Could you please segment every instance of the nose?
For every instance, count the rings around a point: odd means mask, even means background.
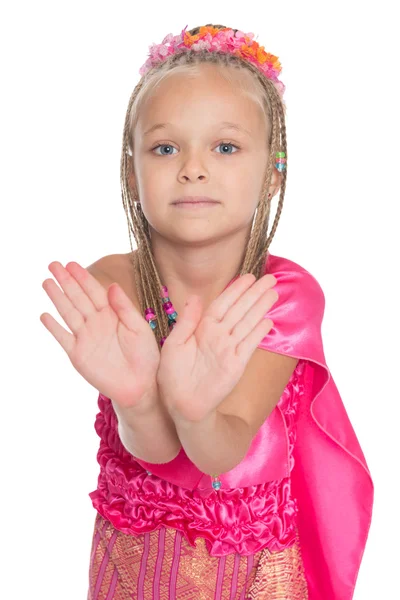
[[[192,153],[191,155],[186,157],[180,170],[178,175],[179,181],[183,182],[190,181],[194,182],[199,180],[204,181],[208,180],[209,176],[208,170],[198,154]]]

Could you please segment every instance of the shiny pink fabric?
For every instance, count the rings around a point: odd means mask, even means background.
[[[178,505],[195,513],[183,512],[184,518],[173,526],[182,525],[187,517],[194,513],[194,520],[185,524],[188,536],[201,529],[215,553],[223,552],[231,545],[242,546],[244,553],[257,551],[257,534],[260,545],[291,544],[291,525],[296,517],[309,592],[309,600],[351,600],[371,521],[374,489],[366,461],[340,396],[325,360],[321,331],[325,302],[323,291],[314,277],[298,264],[285,258],[268,255],[265,271],[276,276],[279,299],[267,314],[274,321],[274,327],[258,346],[263,349],[301,359],[294,375],[283,394],[299,398],[296,420],[296,441],[291,458],[290,430],[281,409],[282,399],[260,429],[246,457],[235,469],[221,476],[222,488],[216,495],[210,488],[210,478],[199,471],[182,450],[174,460],[166,464],[152,465],[133,458],[116,440],[117,432],[111,425],[110,411],[100,412],[96,421],[96,429],[101,438],[98,459],[101,467],[97,490],[89,494],[96,509],[123,531],[124,526],[131,530],[133,521],[159,523],[166,513]],[[132,480],[134,493],[142,492],[141,499],[151,504],[139,506],[132,512],[131,491]],[[203,526],[208,518],[210,526],[216,514],[226,526],[222,533]],[[155,500],[161,489],[170,495],[168,504],[160,508]],[[243,527],[250,515],[261,517],[255,530]],[[132,477],[134,464],[149,470],[157,477],[156,482],[142,470]],[[302,386],[294,395],[293,382],[303,367]],[[279,519],[271,518],[274,505],[278,509]],[[277,507],[292,506],[286,514]],[[99,405],[108,400],[99,395]],[[214,502],[223,493],[224,502]],[[280,495],[275,486],[281,480]],[[274,539],[267,537],[267,531],[272,531]],[[228,504],[232,498],[240,502]],[[271,530],[272,523],[279,525]]]
[[[176,468],[171,468],[172,463],[157,465],[146,463],[131,456],[123,447],[118,436],[116,417],[110,400],[100,394],[98,402],[100,411],[96,419],[96,430],[101,439],[98,457],[101,468],[97,490],[90,494],[95,508],[117,528],[125,533],[136,534],[156,530],[162,525],[179,529],[194,547],[196,537],[204,537],[210,556],[220,556],[236,553],[250,555],[266,547],[272,550],[282,550],[295,542],[295,519],[297,512],[296,500],[291,497],[290,471],[293,467],[293,449],[295,441],[295,422],[297,409],[304,392],[303,376],[306,364],[300,361],[287,386],[278,404],[277,417],[271,420],[275,431],[267,421],[259,430],[244,461],[233,470],[221,476],[222,487],[217,493],[212,487],[212,478],[200,472],[188,459],[183,449],[174,461]],[[196,471],[197,482],[193,488],[187,488],[186,477],[182,487],[171,481],[170,473],[186,473],[188,468],[192,471],[191,478]],[[269,446],[276,452],[276,457],[270,455],[267,467],[265,448]],[[273,477],[265,479],[266,468]],[[151,476],[146,472],[151,468]]]
[[[307,402],[300,403],[297,425],[297,438],[294,450],[295,465],[291,475],[293,496],[298,500],[299,512],[297,521],[309,592],[309,600],[351,600],[368,535],[372,516],[374,486],[365,458],[337,388],[325,360],[321,330],[325,306],[325,297],[317,280],[298,264],[285,258],[269,255],[266,266],[268,272],[273,273],[278,282],[276,288],[280,296],[278,301],[267,314],[274,321],[274,327],[259,346],[267,350],[308,360],[313,370],[313,379],[311,395],[306,397]]]

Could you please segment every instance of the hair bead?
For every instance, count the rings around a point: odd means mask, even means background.
[[[278,151],[277,153],[276,151],[276,159],[275,166],[278,171],[281,172],[286,169],[286,153],[282,151]]]
[[[218,490],[220,489],[222,484],[220,480],[218,475],[212,475],[212,485],[213,489]]]
[[[148,306],[145,310],[145,318],[152,330],[155,330],[157,326],[157,317],[153,308]]]

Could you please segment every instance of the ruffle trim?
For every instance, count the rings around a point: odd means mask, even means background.
[[[100,514],[111,522],[115,528],[127,534],[140,534],[157,530],[161,526],[172,527],[181,531],[189,543],[194,547],[197,536],[204,538],[211,556],[221,556],[237,552],[243,555],[250,555],[267,547],[272,551],[284,550],[295,542],[295,518],[297,514],[297,501],[290,496],[290,479],[243,488],[205,492],[199,490],[189,491],[143,472],[130,482],[129,488],[124,481],[124,477],[117,466],[114,475],[103,479],[99,478],[98,489],[90,494],[93,505]]]
[[[101,467],[97,489],[89,494],[94,508],[116,528],[124,533],[134,535],[155,531],[162,526],[172,527],[182,532],[188,542],[194,547],[197,537],[205,538],[210,556],[221,556],[237,552],[242,555],[251,555],[267,547],[272,551],[280,551],[295,544],[296,529],[297,501],[291,497],[291,480],[287,478],[241,488],[212,490],[204,489],[188,490],[150,474],[139,465],[123,446],[118,436],[117,421],[111,402],[100,394],[99,401],[100,412],[97,416],[95,427],[101,441],[97,459]],[[294,465],[293,452],[296,436],[295,426],[298,403],[304,390],[302,376],[305,365],[301,360],[279,402],[279,407],[284,417],[288,431],[290,463],[290,471]]]

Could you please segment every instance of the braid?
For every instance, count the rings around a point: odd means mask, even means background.
[[[271,80],[267,79],[254,65],[240,57],[223,52],[187,51],[169,56],[163,63],[154,67],[140,81],[136,86],[129,101],[124,125],[120,175],[123,206],[126,213],[136,286],[142,314],[147,307],[153,307],[157,320],[157,326],[154,332],[158,342],[169,334],[169,326],[160,295],[162,284],[154,259],[151,243],[151,233],[148,221],[142,211],[140,203],[132,200],[128,177],[129,170],[133,168],[133,129],[137,116],[139,103],[158,76],[169,72],[178,66],[208,63],[241,69],[248,69],[253,75],[264,93],[263,100],[271,126],[269,143],[270,151],[256,213],[245,249],[238,275],[253,273],[257,279],[264,275],[265,258],[279,222],[286,188],[287,164],[282,173],[278,207],[271,231],[267,238],[271,203],[267,193],[270,185],[277,151],[287,152],[285,117],[285,108],[277,90]],[[197,27],[188,32],[192,35],[199,33],[201,27]],[[135,254],[132,242],[132,232],[136,241],[137,251]],[[206,24],[220,29],[226,26]]]

